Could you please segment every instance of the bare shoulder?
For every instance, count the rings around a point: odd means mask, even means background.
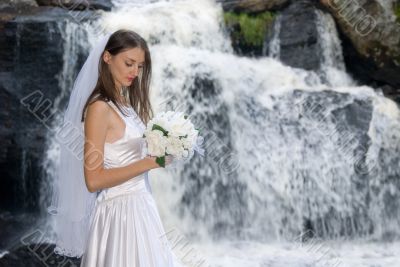
[[[110,105],[106,102],[103,100],[96,100],[94,101],[88,105],[88,107],[94,109],[92,110],[102,111],[106,111],[110,109]]]
[[[109,104],[102,100],[97,100],[89,104],[87,110],[89,116],[89,112],[92,115],[99,116],[103,116],[109,114],[110,112],[111,106],[110,108]]]
[[[109,104],[102,100],[96,100],[88,105],[86,113],[86,121],[93,121],[100,122],[108,124],[111,112],[111,108]]]

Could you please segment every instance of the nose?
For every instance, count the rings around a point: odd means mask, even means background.
[[[134,64],[132,72],[132,76],[136,76],[134,77],[138,76],[139,70],[139,66],[136,64]]]

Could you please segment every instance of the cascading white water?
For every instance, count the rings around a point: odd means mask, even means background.
[[[63,60],[63,65],[57,78],[59,82],[60,93],[54,101],[52,108],[49,114],[54,114],[54,125],[50,125],[47,123],[43,123],[48,129],[46,140],[47,140],[47,150],[42,165],[46,173],[45,177],[42,181],[41,189],[42,189],[40,202],[43,203],[42,208],[42,212],[47,214],[49,206],[53,205],[52,193],[57,188],[53,183],[58,174],[57,172],[60,159],[59,137],[57,137],[57,132],[62,124],[65,105],[65,100],[69,98],[77,72],[77,68],[79,68],[79,56],[90,48],[90,45],[87,41],[87,28],[74,22],[67,22],[61,21],[57,26],[59,32],[64,32],[64,44],[63,49],[64,53]],[[50,216],[47,221],[47,225],[41,225],[46,232],[49,232],[49,239],[54,238],[52,231],[47,229],[52,229],[53,225],[53,218]]]
[[[280,57],[280,40],[279,36],[281,31],[281,15],[278,15],[275,20],[274,23],[273,28],[274,26],[273,32],[273,36],[272,36],[268,46],[268,53],[269,57],[280,60],[279,59]],[[266,51],[264,51],[264,54],[266,54]]]
[[[321,71],[322,75],[328,85],[332,86],[353,85],[355,84],[345,71],[345,67],[342,48],[341,44],[334,20],[330,14],[323,12],[319,10],[316,10],[316,26],[319,36],[319,45],[321,46],[323,61],[322,59]]]
[[[197,262],[202,258],[214,266],[327,266],[321,261],[315,262],[320,253],[286,241],[295,239],[309,228],[331,249],[326,255],[326,262],[332,265],[337,256],[350,266],[366,266],[362,259],[355,263],[345,256],[351,243],[341,250],[335,243],[328,245],[328,239],[346,237],[352,239],[371,237],[380,240],[386,236],[400,235],[399,190],[397,179],[400,171],[398,165],[400,146],[400,113],[396,104],[367,87],[355,87],[345,71],[338,38],[332,19],[325,14],[318,13],[318,27],[321,45],[324,49],[325,76],[285,66],[273,58],[250,59],[234,55],[223,26],[221,6],[210,0],[198,1],[139,1],[132,3],[122,0],[114,0],[115,9],[101,17],[98,23],[109,31],[126,28],[136,31],[149,42],[153,65],[152,100],[155,111],[174,108],[187,112],[201,127],[206,139],[206,158],[195,157],[189,164],[168,170],[156,170],[151,172],[151,183],[167,232],[185,236],[196,251]],[[380,255],[395,255],[395,246],[382,251],[379,244],[368,247]],[[177,255],[182,257],[187,250],[176,244]],[[393,260],[390,266],[397,266],[398,261]],[[351,253],[357,258],[358,248]],[[357,172],[354,165],[363,167]]]

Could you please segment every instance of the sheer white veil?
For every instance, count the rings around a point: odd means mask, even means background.
[[[54,222],[55,240],[56,246],[54,251],[58,254],[73,257],[81,257],[84,252],[89,231],[89,221],[94,205],[97,193],[90,193],[87,189],[84,176],[84,161],[83,157],[84,137],[83,124],[81,121],[82,111],[87,100],[93,91],[98,80],[100,59],[111,34],[112,33],[108,33],[100,39],[91,51],[76,79],[73,87],[65,114],[62,126],[57,132],[57,139],[60,144],[60,160],[58,172],[58,176],[54,182],[51,203],[47,211],[54,216]]]

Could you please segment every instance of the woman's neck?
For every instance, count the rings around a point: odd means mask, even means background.
[[[129,101],[128,98],[129,93],[128,88],[125,88],[121,86],[119,87],[117,87],[117,102],[122,105],[124,106],[128,106]]]

